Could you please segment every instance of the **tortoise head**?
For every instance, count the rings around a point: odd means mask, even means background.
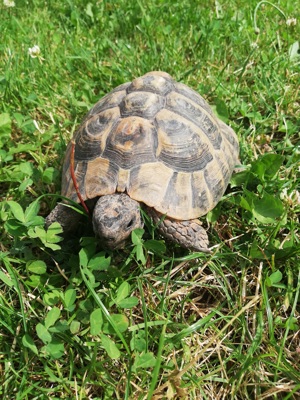
[[[137,228],[141,228],[143,224],[140,212],[140,204],[136,201],[132,199],[125,193],[117,193],[110,195],[105,195],[99,198],[94,208],[93,215],[93,227],[95,235],[100,239],[104,247],[110,249],[122,248],[133,230]]]

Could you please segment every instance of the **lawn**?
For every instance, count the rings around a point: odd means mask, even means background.
[[[24,0],[0,0],[0,224],[0,399],[196,399],[227,400],[300,399],[300,233],[299,224],[300,202],[300,12],[294,1],[284,0],[275,2],[247,0],[192,1],[150,0],[142,1]],[[67,144],[86,113],[99,99],[117,86],[153,70],[162,70],[199,92],[211,105],[215,113],[236,131],[240,145],[240,162],[220,203],[201,220],[208,233],[212,253],[202,253],[185,250],[162,239],[146,214],[144,230],[135,231],[125,249],[106,252],[99,247],[87,226],[63,240],[59,224],[50,232],[44,229],[44,219],[60,199],[62,161]]]

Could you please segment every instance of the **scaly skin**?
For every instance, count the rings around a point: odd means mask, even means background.
[[[177,243],[181,246],[185,248],[192,249],[197,251],[209,253],[211,252],[208,248],[209,243],[207,233],[201,225],[200,221],[196,219],[181,221],[165,217],[161,214],[152,209],[147,208],[148,212],[152,218],[155,224],[157,224],[157,228],[162,235],[166,238],[172,241]]]

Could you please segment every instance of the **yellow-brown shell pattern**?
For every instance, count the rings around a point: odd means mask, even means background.
[[[181,220],[196,218],[205,214],[216,205],[226,189],[234,167],[238,160],[239,147],[236,135],[232,129],[215,116],[207,102],[197,93],[184,84],[174,81],[170,75],[164,72],[154,71],[136,79],[132,82],[123,84],[101,99],[90,111],[74,136],[75,144],[74,169],[79,190],[84,200],[118,192],[125,192],[132,198],[147,205],[168,216]],[[62,187],[62,194],[78,202],[70,172],[71,142],[67,149],[63,170]]]

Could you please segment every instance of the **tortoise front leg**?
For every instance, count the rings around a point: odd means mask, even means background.
[[[45,219],[45,227],[47,228],[54,222],[59,222],[63,229],[65,235],[77,229],[79,223],[82,217],[82,215],[71,208],[62,203],[58,203],[56,206]]]
[[[162,214],[156,213],[152,208],[150,214],[155,224],[158,224],[157,228],[162,235],[168,239],[177,243],[182,247],[208,253],[212,253],[208,248],[209,243],[207,233],[201,225],[200,221],[197,219],[181,221],[173,219],[166,217],[164,218]]]

